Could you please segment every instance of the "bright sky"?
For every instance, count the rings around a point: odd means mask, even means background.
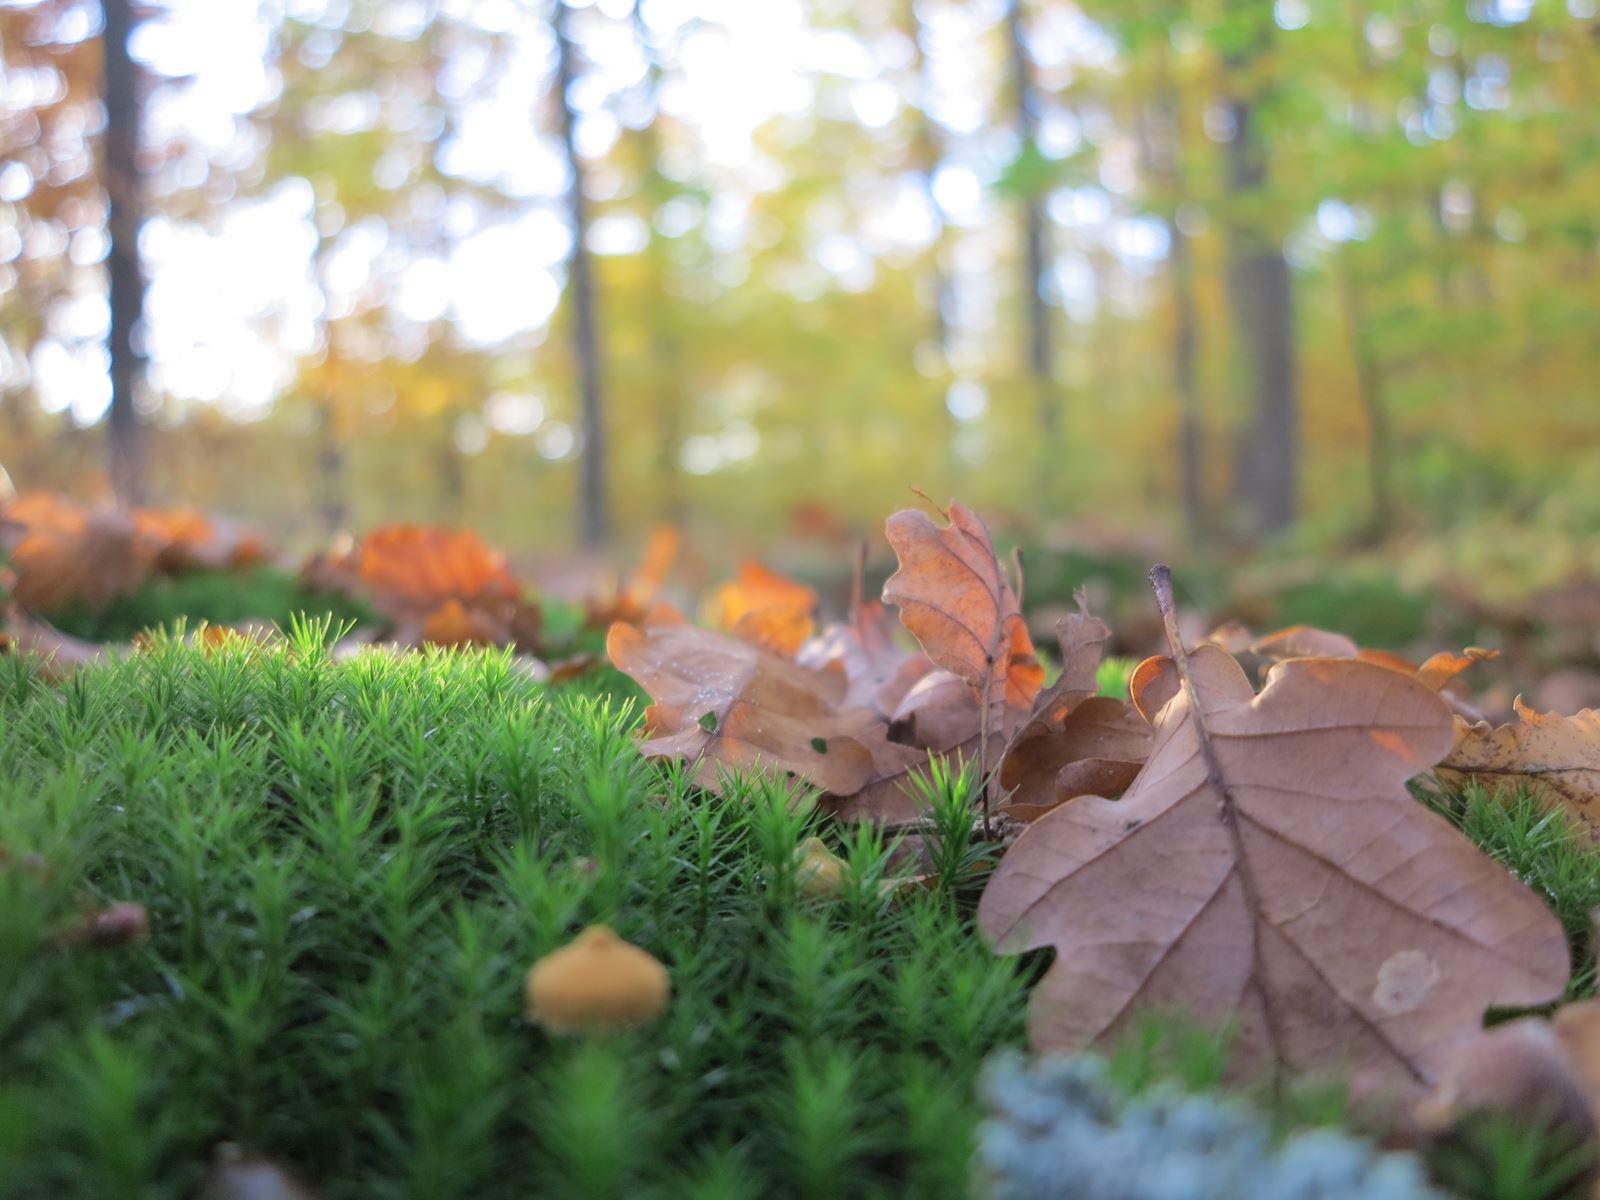
[[[263,198],[233,201],[214,228],[151,218],[141,240],[149,282],[146,340],[155,390],[182,402],[217,403],[238,417],[263,412],[291,380],[295,357],[316,349],[322,317],[347,311],[385,261],[388,238],[381,224],[346,226],[325,264],[321,289],[313,280],[313,194],[308,184],[291,179]],[[403,262],[389,302],[403,318],[420,323],[448,316],[468,341],[491,346],[541,328],[557,307],[569,237],[558,203],[565,168],[550,130],[537,128],[549,80],[550,32],[522,0],[443,0],[445,10],[470,8],[476,22],[510,32],[513,57],[492,95],[468,106],[440,162],[449,173],[488,181],[524,203],[514,216],[485,223],[466,210],[447,246]],[[654,29],[683,29],[661,104],[697,132],[697,169],[716,178],[717,194],[707,216],[714,245],[739,246],[751,194],[772,183],[772,166],[752,149],[752,133],[775,115],[802,113],[819,100],[814,81],[824,73],[842,82],[852,117],[869,128],[886,126],[910,98],[884,72],[883,50],[840,32],[809,28],[799,0],[649,0],[644,15]],[[957,321],[980,339],[996,303],[989,182],[1008,152],[1007,132],[983,128],[994,64],[971,48],[1000,15],[997,0],[930,0],[927,16],[936,94],[924,98],[951,136],[952,152],[934,184],[943,218],[972,232],[953,257],[962,302]],[[149,113],[152,143],[178,131],[222,160],[241,155],[240,119],[272,94],[268,28],[258,0],[165,0],[165,17],[141,30],[134,53],[161,73],[193,80]],[[593,159],[607,152],[628,115],[620,101],[645,67],[628,22],[632,0],[594,0],[581,30],[593,73],[578,93],[580,150]],[[875,185],[873,217],[861,236],[817,234],[814,255],[819,269],[845,287],[870,282],[873,255],[924,241],[933,229],[932,211],[915,181],[890,179]],[[107,306],[98,296],[84,299],[69,323],[83,350],[48,344],[33,363],[41,403],[86,423],[101,416],[110,398],[101,349]],[[1116,254],[1153,263],[1166,251],[1161,227],[1112,212],[1117,178],[1103,188],[1068,190],[1054,196],[1051,215],[1064,226],[1100,226]],[[1042,71],[1109,56],[1104,38],[1068,8],[1033,30]],[[1060,255],[1053,285],[1067,306],[1097,303],[1082,252]],[[597,254],[636,251],[645,231],[629,217],[598,220],[589,241]],[[1040,134],[1046,153],[1070,153],[1084,136],[1074,120],[1051,112]],[[390,0],[377,11],[387,27],[400,31],[422,11],[414,0]],[[326,115],[359,126],[361,105]],[[279,0],[291,10],[321,8],[317,0]],[[981,414],[982,392],[954,403]]]

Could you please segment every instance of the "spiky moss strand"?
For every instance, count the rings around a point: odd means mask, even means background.
[[[525,977],[528,1018],[553,1033],[614,1032],[645,1024],[663,1013],[670,997],[670,980],[666,968],[649,953],[621,939],[606,925],[591,925],[567,945],[538,960]]]

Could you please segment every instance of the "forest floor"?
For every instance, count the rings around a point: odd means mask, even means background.
[[[0,906],[0,1197],[188,1197],[223,1143],[242,1144],[312,1183],[319,1197],[955,1197],[968,1194],[979,1118],[974,1079],[993,1050],[1025,1044],[1026,992],[1049,956],[995,957],[974,928],[974,904],[994,863],[971,836],[968,779],[936,774],[926,865],[914,884],[894,836],[825,821],[797,794],[767,780],[742,779],[709,796],[680,770],[641,759],[633,734],[640,713],[630,684],[608,669],[558,687],[533,683],[504,651],[329,654],[327,627],[301,625],[278,645],[237,639],[205,650],[168,638],[52,685],[24,659],[0,656]],[[524,1015],[523,973],[589,923],[606,923],[667,965],[673,993],[664,1016],[642,1029],[606,1037],[552,1035]],[[1595,990],[1589,912],[1600,903],[1600,860],[1579,847],[1558,816],[1473,793],[1424,797],[1549,900],[1572,939],[1576,996]],[[1129,1079],[1178,1074],[1189,1087],[1215,1086],[1220,1043],[1152,1025],[1111,1054]],[[1555,1196],[1517,1155],[1489,1154],[1454,1184],[1458,1196],[1527,1200]],[[75,936],[83,912],[126,900],[145,906],[149,937],[120,939]],[[813,896],[798,868],[800,845],[820,835],[847,865],[837,891]],[[1346,1119],[1336,1088],[1318,1101],[1255,1093],[1286,1125]]]

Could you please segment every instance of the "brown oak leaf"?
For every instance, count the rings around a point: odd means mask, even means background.
[[[1523,787],[1566,812],[1593,840],[1600,841],[1600,712],[1588,708],[1570,716],[1538,712],[1526,706],[1519,697],[1513,704],[1517,720],[1496,727],[1484,721],[1472,725],[1457,717],[1455,746],[1435,773],[1447,783],[1475,782],[1492,788]]]
[[[1110,629],[1086,611],[1080,598],[1078,612],[1058,619],[1056,630],[1064,667],[1056,682],[1040,694],[1031,717],[1011,739],[1001,760],[997,786],[1007,797],[1006,814],[1020,820],[1033,820],[1063,801],[1085,794],[1116,795],[1129,786],[1148,754],[1150,731],[1145,719],[1123,700],[1097,696],[1097,672]]]
[[[981,726],[989,738],[1014,730],[1028,715],[1045,679],[1035,653],[1012,585],[982,521],[960,504],[952,501],[942,528],[920,510],[902,510],[889,518],[885,530],[900,566],[884,585],[883,600],[898,607],[901,620],[935,665],[960,677],[973,690],[979,706]],[[980,762],[988,756],[980,737]]]
[[[1351,659],[1292,659],[1273,668],[1259,696],[1236,661],[1215,644],[1185,652],[1172,609],[1170,576],[1153,571],[1173,654],[1152,669],[1170,683],[1147,682],[1145,696],[1170,695],[1157,717],[1149,762],[1120,803],[1087,796],[1055,809],[1023,832],[994,874],[979,905],[980,927],[1000,953],[1054,946],[1057,960],[1035,988],[1030,1007],[1031,1038],[1039,1049],[1078,1049],[1117,1035],[1145,1012],[1179,1005],[1201,1023],[1235,1022],[1245,1070],[1267,1061],[1290,1071],[1330,1065],[1432,1081],[1461,1037],[1480,1027],[1487,1006],[1544,1004],[1561,993],[1570,969],[1562,925],[1536,896],[1442,819],[1411,799],[1404,783],[1445,756],[1452,740],[1450,711],[1430,688],[1393,670]]]
[[[613,664],[641,685],[654,702],[646,713],[646,740],[641,748],[647,756],[688,760],[700,785],[717,792],[725,770],[757,769],[798,775],[825,792],[848,795],[859,791],[873,773],[873,755],[860,738],[871,737],[882,722],[868,709],[840,709],[846,683],[839,674],[808,668],[727,634],[689,625],[669,610],[655,610],[641,626],[617,622],[608,633],[607,652]]]

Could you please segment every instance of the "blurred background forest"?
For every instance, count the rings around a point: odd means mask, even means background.
[[[1399,545],[1423,532],[1460,565],[1463,544],[1532,546],[1518,566],[1552,584],[1586,564],[1600,526],[1600,26],[1595,0],[461,0],[0,0],[0,460],[17,488],[194,504],[305,542],[401,518],[467,524],[507,547],[551,553],[638,539],[662,519],[752,543],[864,532],[921,486],[939,500],[952,493],[1032,536],[1070,527],[1084,540],[1142,531],[1203,545]]]

